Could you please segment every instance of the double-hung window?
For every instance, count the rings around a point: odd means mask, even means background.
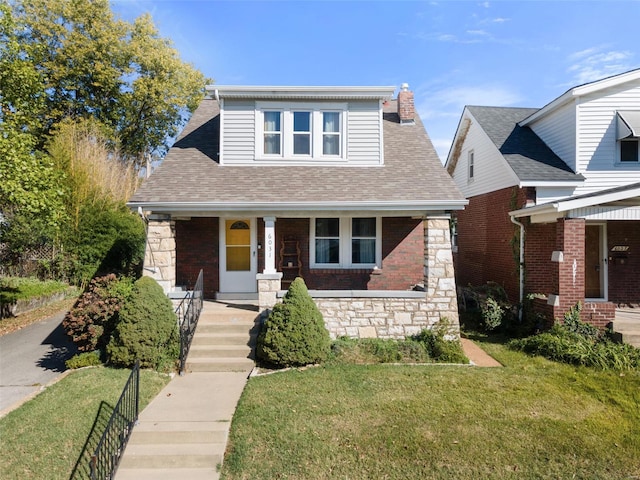
[[[257,158],[268,160],[299,161],[307,162],[316,160],[325,161],[338,161],[345,160],[345,146],[346,104],[308,103],[293,103],[287,106],[277,102],[258,102],[256,112],[257,116],[256,123],[260,129],[255,133],[258,140],[262,136],[261,140],[257,142],[258,148],[256,154]]]
[[[371,268],[381,263],[381,220],[376,217],[353,217],[351,218],[314,218],[311,222],[311,266],[317,268]]]
[[[265,111],[263,112],[264,148],[264,155],[281,155],[282,151],[282,111]]]

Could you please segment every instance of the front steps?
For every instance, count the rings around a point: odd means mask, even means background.
[[[257,309],[242,305],[237,307],[216,302],[205,302],[196,330],[187,360],[185,375],[175,377],[140,415],[139,424],[134,428],[116,475],[116,480],[177,479],[190,480],[219,479],[219,467],[222,463],[232,416],[248,376],[254,365],[254,347],[259,327]]]
[[[224,304],[218,303],[214,304],[206,303],[199,320],[186,363],[186,372],[250,372],[253,368],[255,355],[254,349],[259,327],[257,321],[258,311],[254,310],[228,307]]]

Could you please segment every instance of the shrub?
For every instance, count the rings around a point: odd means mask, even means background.
[[[30,299],[66,291],[69,287],[67,284],[53,280],[43,281],[33,277],[4,277],[0,279],[0,304],[6,304],[14,303],[20,300]]]
[[[275,305],[264,325],[258,338],[256,351],[258,359],[271,366],[278,367],[299,366],[324,362],[328,356],[331,342],[329,334],[325,327],[323,318],[315,303],[308,293],[306,286],[301,278],[296,278],[292,283],[282,303]]]
[[[179,340],[176,317],[171,302],[167,297],[158,283],[150,277],[143,277],[135,282],[132,293],[122,307],[119,313],[119,321],[107,346],[107,361],[114,366],[131,367],[137,358],[141,366],[157,369],[170,366],[174,366],[179,354]]]
[[[96,366],[101,365],[100,351],[94,351],[92,352],[86,352],[74,355],[74,356],[66,361],[65,364],[68,369],[77,369],[89,366]]]
[[[576,365],[580,365],[598,368],[604,370],[631,370],[640,368],[640,350],[630,345],[615,343],[606,338],[601,336],[597,328],[583,322],[579,318],[581,307],[579,303],[565,314],[562,323],[556,323],[549,331],[522,339],[513,340],[507,344],[510,348],[532,354],[542,356],[550,360]]]
[[[502,308],[497,301],[490,297],[489,296],[481,306],[482,317],[484,326],[487,331],[491,331],[496,329],[502,324],[504,312]]]
[[[72,340],[80,352],[90,352],[97,349],[104,350],[118,321],[120,308],[132,292],[132,280],[126,277],[119,279],[113,273],[102,277],[94,278],[89,284],[86,290],[65,317],[62,324],[67,334]]]
[[[429,329],[424,329],[417,335],[412,338],[424,344],[429,356],[438,362],[451,363],[461,363],[466,364],[470,362],[465,355],[459,339],[452,339],[448,338],[451,334],[451,327],[449,321],[444,317],[438,324]]]

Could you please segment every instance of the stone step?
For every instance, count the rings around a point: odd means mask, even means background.
[[[207,444],[131,444],[127,445],[127,454],[121,459],[120,468],[127,469],[150,468],[154,469],[177,468],[214,468],[222,462],[222,453],[225,448],[224,444],[205,443]]]
[[[123,469],[122,467],[117,470],[116,480],[173,480],[177,479],[188,480],[215,480],[219,479],[219,473],[216,468],[192,468],[170,469],[136,468]]]
[[[198,333],[197,330],[192,341],[192,345],[234,345],[238,346],[243,345],[254,345],[257,337],[257,333],[243,333],[245,334],[237,333]]]
[[[199,321],[209,322],[240,323],[250,323],[255,322],[259,314],[257,311],[233,311],[229,312],[223,311],[202,311],[199,318]]]
[[[248,358],[237,358],[221,357],[219,358],[188,358],[186,365],[186,370],[192,372],[249,372],[254,368],[255,364],[253,360]]]
[[[250,358],[253,350],[250,345],[192,345],[189,351],[188,358],[219,358],[221,357],[234,358],[238,357],[243,358]]]

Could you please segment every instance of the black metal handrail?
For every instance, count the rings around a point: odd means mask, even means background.
[[[194,289],[185,297],[176,310],[179,320],[180,342],[180,375],[184,374],[187,358],[200,314],[203,306],[203,271],[200,270]]]
[[[90,479],[95,480],[108,480],[113,478],[117,470],[119,463],[132,432],[134,426],[138,419],[139,406],[140,364],[137,360],[108,422],[106,427],[90,460]]]

